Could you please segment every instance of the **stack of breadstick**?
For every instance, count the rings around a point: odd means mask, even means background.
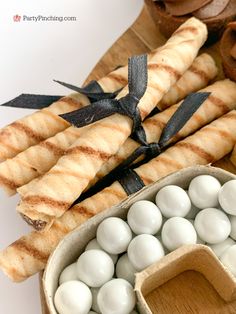
[[[140,144],[130,137],[132,130],[132,120],[127,116],[115,114],[83,128],[76,128],[57,115],[89,105],[89,98],[76,92],[68,97],[64,97],[50,106],[12,124],[0,130],[0,184],[10,195],[19,192],[22,198],[16,209],[36,230],[16,241],[0,253],[0,267],[13,281],[21,281],[43,269],[51,252],[62,238],[69,232],[97,213],[119,203],[128,196],[118,181],[89,198],[73,206],[74,202],[83,192],[125,160]],[[181,168],[197,164],[207,164],[218,160],[230,152],[236,142],[236,89],[236,83],[229,80],[218,81],[208,85],[217,74],[217,68],[212,57],[205,53],[197,56],[199,50],[206,40],[207,32],[205,25],[194,17],[184,23],[163,46],[150,53],[148,57],[148,79],[146,92],[139,102],[138,107],[143,121],[142,125],[149,143],[158,142],[164,127],[189,93],[199,91],[210,92],[210,95],[179,132],[170,141],[171,146],[149,162],[134,169],[145,185],[152,183],[164,176]],[[128,75],[126,66],[112,72],[98,81],[104,92],[112,92],[123,88],[116,98],[119,99],[128,93]],[[145,119],[155,107],[159,109],[159,113]]]

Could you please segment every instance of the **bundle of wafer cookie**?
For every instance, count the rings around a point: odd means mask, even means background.
[[[103,105],[109,103],[123,106],[135,101],[140,120],[133,134],[135,121],[129,114],[124,114],[124,108],[116,108],[116,113],[111,114],[93,123],[80,127],[70,124],[62,115],[81,108],[93,108],[94,104],[88,94],[74,93],[55,102],[49,106],[0,130],[0,186],[10,195],[17,192],[22,196],[16,210],[35,230],[19,239],[0,253],[0,268],[14,281],[22,281],[44,268],[51,252],[65,235],[91,217],[125,199],[132,193],[170,173],[182,168],[197,164],[206,164],[216,161],[232,151],[236,140],[236,84],[229,79],[213,82],[218,70],[212,57],[205,53],[197,55],[207,38],[207,27],[196,18],[189,18],[167,41],[165,45],[149,53],[145,74],[142,67],[140,75],[135,77],[135,83],[130,82],[128,66],[120,67],[97,81],[104,95],[118,91],[116,98],[108,102],[106,98],[101,101]],[[180,113],[190,93],[208,96],[189,117],[178,131],[167,141],[167,145],[148,161],[139,155],[137,167],[134,163],[120,171],[119,179],[95,194],[80,201],[81,194],[110,173],[143,145],[137,137],[137,129],[145,133],[145,144],[148,148],[162,140],[165,129],[171,130],[171,118]],[[144,88],[138,96],[132,94],[132,88],[139,88],[143,84]],[[188,101],[189,110],[196,105]],[[139,70],[134,63],[134,74]],[[153,113],[155,108],[158,108],[159,113]],[[140,82],[143,76],[145,82]]]

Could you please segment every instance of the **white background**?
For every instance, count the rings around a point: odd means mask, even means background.
[[[80,85],[100,58],[112,44],[132,23],[141,11],[143,0],[42,0],[36,1],[28,0],[0,1],[0,39],[1,43],[0,54],[0,105],[22,93],[28,93],[62,95],[70,92],[63,87],[51,81],[57,79],[70,83]],[[28,314],[41,314],[40,308],[38,279],[37,275],[22,283],[18,284],[11,283],[0,271],[0,314],[7,314],[23,313]],[[30,230],[14,211],[18,199],[17,196],[8,198],[0,191],[0,250]],[[40,15],[77,16],[77,22],[13,22],[14,14],[25,15]],[[1,107],[0,112],[0,127],[30,112],[30,110]]]

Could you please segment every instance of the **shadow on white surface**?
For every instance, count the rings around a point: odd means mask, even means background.
[[[134,0],[130,1],[124,0],[55,0],[47,1],[13,0],[7,3],[3,0],[0,4],[0,36],[1,40],[0,77],[1,92],[0,97],[0,103],[6,102],[22,93],[28,93],[62,95],[71,92],[63,87],[52,82],[53,79],[59,79],[69,83],[81,85],[96,63],[117,38],[131,25],[141,11],[143,0]],[[7,314],[23,313],[28,314],[40,314],[39,288],[37,275],[23,283],[17,284],[11,283],[0,271],[0,314]],[[15,208],[18,200],[18,196],[7,198],[1,190],[0,197],[0,250],[31,229],[16,215]],[[48,23],[44,22],[13,22],[14,14],[25,15],[52,15],[77,16],[77,22]],[[29,110],[7,108],[1,107],[0,112],[0,127],[30,112]]]

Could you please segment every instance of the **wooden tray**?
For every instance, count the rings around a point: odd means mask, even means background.
[[[145,5],[138,19],[134,23],[111,47],[97,64],[86,80],[85,83],[95,79],[96,80],[102,77],[113,70],[116,66],[126,64],[129,56],[148,52],[164,44],[166,40],[154,23]],[[218,298],[213,298],[211,294],[208,293],[205,287],[205,282],[204,278],[198,282],[196,282],[195,274],[190,272],[187,275],[187,282],[185,276],[181,282],[181,290],[176,284],[174,278],[170,284],[177,289],[173,299],[173,295],[171,300],[176,303],[176,312],[171,314],[185,314],[189,313],[208,314],[231,314],[236,313],[236,302],[227,305],[223,300],[220,303]],[[195,296],[192,300],[196,305],[192,307],[197,310],[186,309],[186,313],[177,310],[181,308],[181,299],[185,290],[187,298],[189,294],[188,291],[197,284],[197,287]],[[218,75],[218,79],[222,79],[224,77],[221,65],[221,61],[218,50],[218,43],[217,43],[209,47],[201,49],[201,52],[206,52],[213,56],[220,70]],[[236,169],[229,160],[228,156],[227,156],[213,165],[224,169],[236,174]],[[43,314],[49,314],[44,298],[41,282],[42,274],[39,275],[40,288],[40,294]],[[207,311],[207,310],[202,313],[198,312],[198,300],[205,305],[212,303],[212,308],[220,310]],[[165,284],[159,293],[168,295],[166,289],[167,287],[169,290],[169,285],[165,288]],[[153,300],[148,301],[155,304],[158,294],[152,294]],[[168,310],[163,309],[163,313],[170,314]],[[178,302],[180,303],[180,307],[178,307]]]

